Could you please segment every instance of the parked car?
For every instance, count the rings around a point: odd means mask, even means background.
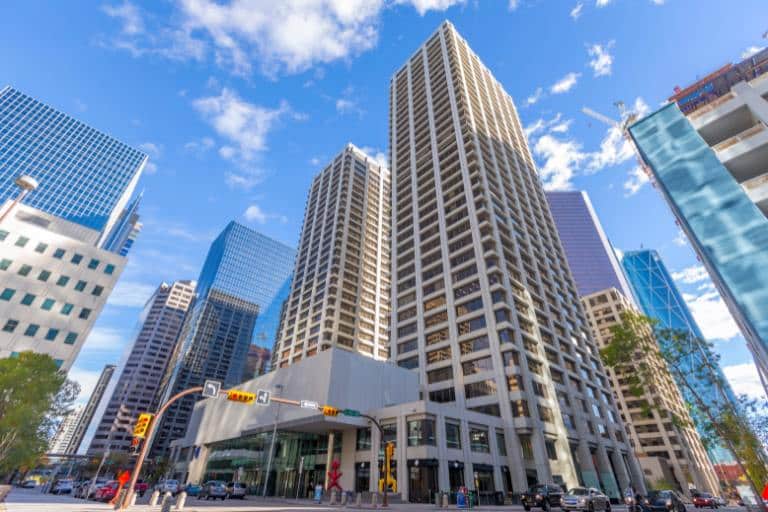
[[[187,484],[184,488],[184,490],[187,494],[189,496],[199,496],[199,494],[202,488],[202,486],[198,484]]]
[[[134,486],[134,492],[140,496],[138,497],[143,497],[146,492],[148,489],[148,483],[140,479],[139,479]]]
[[[94,494],[93,496],[93,500],[107,502],[111,500],[116,496],[119,486],[119,482],[115,480],[112,480],[101,486]]]
[[[693,498],[693,505],[697,508],[710,508],[714,509],[718,507],[717,501],[711,494],[707,493],[698,493]]]
[[[226,486],[226,492],[227,498],[233,499],[231,498],[245,499],[246,493],[246,486],[244,483],[234,482],[229,482]]]
[[[564,511],[569,511],[576,510],[593,512],[597,510],[601,510],[606,512],[610,512],[611,508],[610,499],[599,490],[595,488],[576,487],[571,489],[563,496],[561,506]]]
[[[728,505],[728,501],[725,498],[721,497],[715,497],[715,501],[717,505],[721,507],[725,507]]]
[[[681,497],[675,492],[671,490],[656,490],[650,492],[643,501],[643,508],[645,512],[652,511],[686,512],[685,504]]]
[[[532,486],[525,492],[521,494],[521,501],[525,510],[528,511],[532,508],[540,508],[543,510],[548,510],[552,507],[559,507],[561,503],[561,498],[563,494],[563,489],[558,485],[546,484]]]
[[[62,494],[71,494],[73,489],[73,485],[74,483],[72,479],[59,479],[51,488],[51,493],[59,495]]]
[[[219,498],[223,500],[227,498],[227,493],[225,483],[222,481],[213,480],[207,482],[202,485],[202,488],[198,494],[198,498],[201,499],[205,498],[206,500]]]
[[[75,493],[75,497],[86,499],[92,498],[95,493],[99,488],[107,483],[109,479],[103,478],[97,478],[95,482],[91,480],[86,481],[85,483],[76,489]]]
[[[155,489],[159,491],[161,495],[167,492],[171,492],[172,495],[176,495],[179,491],[179,484],[178,480],[171,479],[167,479],[158,483],[155,488]]]
[[[33,479],[28,479],[30,480],[25,480],[21,483],[21,487],[24,488],[35,488],[37,485],[37,481]]]

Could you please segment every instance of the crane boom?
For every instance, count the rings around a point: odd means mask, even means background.
[[[584,107],[580,110],[585,114],[610,126],[619,127],[620,123],[614,120],[587,107]]]

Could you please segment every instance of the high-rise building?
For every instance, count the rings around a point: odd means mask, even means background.
[[[24,200],[27,205],[99,232],[98,243],[100,247],[127,205],[147,160],[145,154],[13,88],[6,86],[0,90],[0,205],[17,194],[14,180],[23,173],[39,181],[39,187]]]
[[[176,281],[170,284],[162,283],[147,302],[139,319],[140,327],[122,371],[88,449],[89,454],[102,453],[108,450],[112,453],[122,451],[127,453],[130,449],[134,424],[139,413],[156,411],[160,385],[177,341],[188,309],[194,297],[195,281]]]
[[[387,329],[389,318],[389,258],[390,188],[389,171],[350,143],[313,180],[308,197],[292,287],[285,309],[281,335],[273,350],[273,367],[283,367],[334,345],[382,360],[389,358]]]
[[[29,350],[50,355],[64,371],[69,370],[97,319],[126,263],[126,258],[114,253],[96,247],[99,232],[19,203],[0,225],[0,357],[7,357]]]
[[[271,356],[271,352],[269,349],[252,344],[249,348],[247,356],[246,362],[241,380],[244,381],[250,380],[266,373],[270,366]]]
[[[143,226],[139,219],[138,209],[142,196],[138,195],[123,211],[118,218],[116,223],[108,234],[103,245],[104,249],[126,257]]]
[[[390,91],[390,157],[393,192],[392,221],[392,359],[419,374],[424,398],[502,418],[513,487],[519,491],[536,482],[562,482],[570,488],[581,483],[601,488],[615,498],[630,482],[642,490],[643,478],[626,437],[603,365],[577,294],[551,214],[512,99],[448,21],[393,75]]]
[[[48,453],[53,454],[69,454],[68,449],[71,443],[75,430],[83,411],[83,406],[78,406],[66,414],[61,421],[54,436],[49,443]]]
[[[632,295],[612,246],[605,232],[589,198],[585,191],[547,191],[546,195],[550,208],[578,292],[581,297],[613,287],[621,291],[624,296],[632,301]]]
[[[104,367],[90,396],[88,401],[84,407],[73,430],[70,441],[64,453],[71,454],[76,454],[85,435],[87,430],[93,419],[101,402],[104,397],[116,369],[115,365],[108,364]]]
[[[658,488],[671,485],[690,497],[690,489],[717,494],[720,488],[717,476],[693,423],[679,389],[674,381],[660,352],[658,344],[650,327],[638,325],[638,336],[642,337],[644,350],[637,364],[644,365],[653,376],[653,386],[638,396],[633,390],[627,374],[609,369],[609,373],[623,419],[632,445],[648,480]],[[637,307],[624,295],[614,287],[582,297],[582,301],[594,333],[601,347],[608,345],[612,338],[611,327],[619,325],[624,312],[639,313]],[[674,481],[668,481],[667,475],[671,472]],[[671,471],[665,471],[667,465]]]
[[[768,274],[764,270],[768,264],[768,153],[768,49],[726,71],[710,75],[673,97],[674,102],[630,126],[629,131],[645,164],[724,300],[742,332],[753,355],[764,386],[768,391]]]
[[[285,245],[232,221],[212,243],[197,282],[196,297],[187,315],[171,361],[161,384],[163,401],[177,393],[190,387],[202,385],[207,378],[221,381],[226,388],[240,382],[253,336],[255,323],[260,310],[270,306],[292,271],[294,251]],[[189,396],[176,402],[166,411],[154,440],[152,455],[166,455],[170,441],[184,435],[192,408],[197,397]]]

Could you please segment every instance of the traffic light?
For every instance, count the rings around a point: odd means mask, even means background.
[[[340,413],[339,409],[331,406],[325,405],[322,409],[323,415],[328,416],[336,416]]]
[[[137,438],[144,438],[152,420],[154,415],[149,413],[141,413],[138,418],[134,427],[133,436]]]
[[[244,403],[249,404],[253,403],[256,399],[256,394],[248,392],[239,390],[228,390],[227,393],[227,399],[231,401],[235,401]]]

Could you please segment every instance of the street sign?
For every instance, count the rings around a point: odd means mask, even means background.
[[[269,405],[270,401],[270,395],[271,395],[270,391],[266,390],[258,389],[256,395],[256,399],[255,403],[259,405],[265,406]]]
[[[300,403],[300,407],[306,409],[312,409],[317,410],[320,408],[318,403],[313,401],[305,400],[301,400]]]
[[[212,380],[206,380],[204,384],[202,392],[202,396],[208,398],[214,398],[218,396],[221,389],[222,383],[218,381]]]

